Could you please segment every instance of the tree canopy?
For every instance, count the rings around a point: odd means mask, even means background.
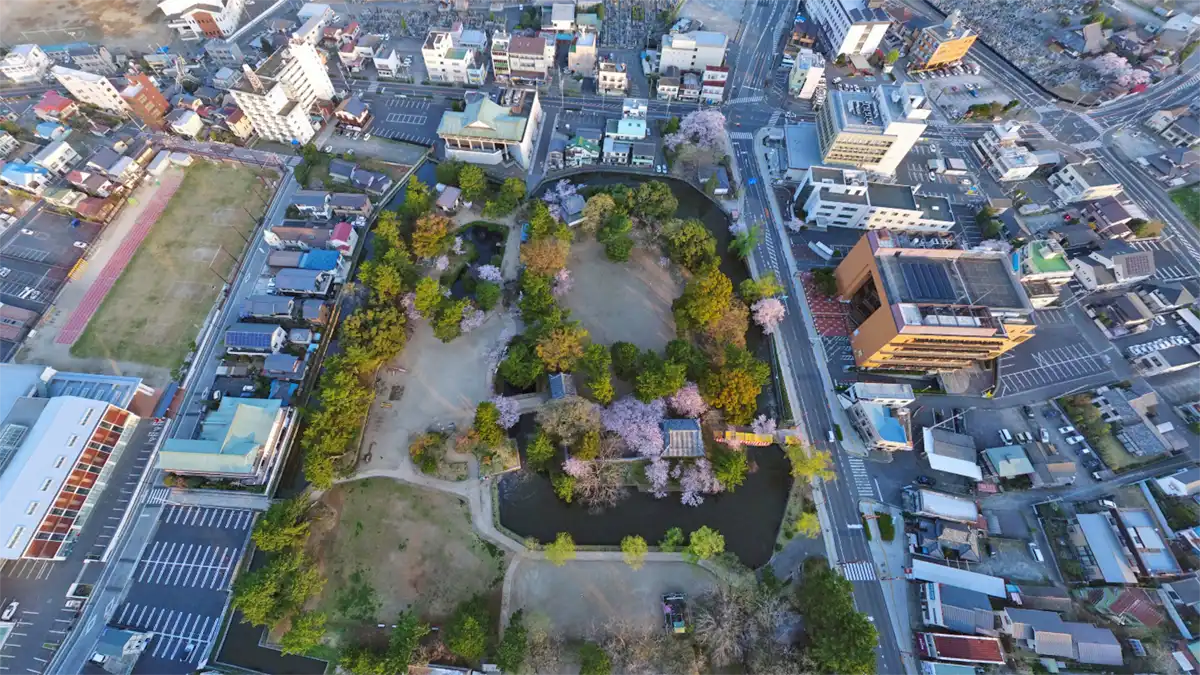
[[[815,662],[818,672],[872,675],[876,672],[876,657],[875,650],[878,640],[876,629],[866,615],[857,611],[853,602],[851,582],[830,568],[826,561],[820,558],[810,558],[805,561],[803,574],[795,594],[797,607],[803,615],[809,655]]]
[[[309,532],[309,522],[303,518],[308,508],[307,496],[302,494],[289,499],[273,503],[256,523],[252,535],[255,545],[261,550],[272,552],[294,547],[303,543]]]

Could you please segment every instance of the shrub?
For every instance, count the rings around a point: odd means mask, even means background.
[[[580,675],[612,675],[612,665],[610,657],[600,646],[590,642],[584,644],[579,650],[580,664]]]
[[[485,446],[489,448],[498,446],[504,442],[504,431],[499,423],[499,412],[496,406],[488,400],[478,404],[474,419],[473,427],[478,435],[478,440]]]
[[[636,379],[640,350],[631,343],[618,341],[611,346],[613,368],[618,378],[631,382]]]
[[[555,541],[545,545],[544,550],[547,559],[553,564],[557,566],[562,566],[576,557],[576,553],[575,544],[570,534],[565,532],[561,532],[557,534]]]
[[[664,537],[659,543],[659,548],[664,552],[675,552],[684,544],[685,538],[681,529],[677,527],[672,527],[666,531]]]
[[[475,287],[475,296],[476,302],[481,310],[485,311],[489,311],[494,308],[500,299],[501,291],[500,286],[493,282],[479,281]]]
[[[645,557],[648,551],[648,546],[643,537],[635,535],[630,535],[623,538],[621,544],[621,548],[625,562],[635,570],[639,569],[643,566]]]

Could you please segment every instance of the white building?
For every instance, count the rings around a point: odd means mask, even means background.
[[[483,54],[474,47],[463,45],[461,39],[463,31],[461,23],[456,23],[452,30],[430,30],[422,47],[422,55],[430,81],[441,83],[447,83],[467,85],[482,85],[486,82],[487,68]]]
[[[67,173],[82,157],[65,141],[60,140],[51,143],[45,147],[34,156],[33,162],[53,173],[60,175]]]
[[[575,28],[575,18],[576,8],[574,3],[559,2],[561,3],[553,3],[551,7],[550,20],[552,29],[559,32],[572,32]]]
[[[667,68],[675,67],[682,71],[702,72],[708,66],[718,67],[724,64],[728,40],[726,34],[707,31],[697,31],[689,33],[663,35],[659,67],[659,72],[663,73]]]
[[[912,186],[869,182],[864,171],[815,166],[807,171],[795,193],[796,204],[802,204],[808,221],[820,227],[840,227],[871,230],[880,229],[916,232],[948,232],[955,225],[949,202],[943,197],[918,195]]]
[[[81,103],[89,104],[116,115],[129,115],[131,111],[128,104],[114,84],[105,76],[61,66],[54,66],[51,71],[60,84],[66,88],[71,95]]]
[[[223,38],[235,33],[245,8],[246,0],[164,0],[158,4],[158,8],[166,15],[168,27],[177,31],[182,40],[198,40],[204,38]]]
[[[1068,164],[1048,177],[1048,181],[1056,195],[1063,201],[1068,203],[1093,201],[1109,197],[1115,197],[1123,191],[1123,185],[1097,162]]]
[[[701,85],[700,100],[705,103],[711,105],[719,104],[723,101],[726,84],[729,74],[729,68],[724,66],[708,66],[703,70]]]
[[[818,139],[822,158],[826,164],[845,164],[885,174],[894,174],[897,167],[924,132],[931,110],[923,88],[917,84],[908,83],[903,85],[881,85],[872,92],[852,92],[836,90],[829,93],[829,101],[819,112],[817,118]]]
[[[12,81],[19,83],[27,83],[40,81],[52,65],[52,61],[37,44],[22,44],[14,47],[0,62],[0,72]]]
[[[973,146],[982,164],[997,181],[1018,181],[1028,179],[1037,169],[1040,164],[1031,151],[1019,144],[1021,124],[1015,120],[1009,120],[1002,124],[994,124]]]
[[[541,84],[549,81],[551,70],[554,66],[555,46],[553,41],[541,36],[532,37],[512,36],[502,30],[498,30],[493,34],[490,52],[493,74],[496,82],[502,84]]]
[[[801,49],[797,56],[789,74],[789,93],[793,96],[805,100],[812,99],[818,88],[824,81],[826,63],[824,57],[810,49]]]
[[[293,39],[290,44],[279,50],[255,70],[244,65],[245,78],[231,91],[239,108],[247,115],[256,133],[264,139],[288,143],[295,141],[306,144],[318,132],[308,113],[317,100],[332,100],[334,93],[333,86],[316,49],[305,42]]]
[[[465,109],[461,112],[444,111],[437,134],[445,143],[447,157],[479,164],[494,165],[511,162],[528,169],[533,160],[533,144],[543,119],[543,113],[536,90],[508,89],[502,91],[498,103],[490,100],[484,93],[467,92]]]
[[[313,11],[304,18],[301,25],[292,35],[292,41],[300,41],[314,47],[320,43],[324,35],[324,30],[332,21],[335,15],[332,9],[325,5],[317,5],[311,3],[305,7],[312,7]]]
[[[598,64],[597,75],[597,91],[603,95],[624,95],[628,90],[629,79],[625,63],[613,61],[601,56]]]
[[[835,55],[869,55],[875,52],[891,24],[891,18],[882,8],[869,6],[875,3],[864,0],[810,0],[806,5],[811,19],[816,21],[829,45],[831,53]]]
[[[925,427],[923,431],[923,446],[931,468],[938,471],[959,475],[978,481],[982,480],[982,472],[978,464],[978,453],[973,436],[959,434],[945,428]]]

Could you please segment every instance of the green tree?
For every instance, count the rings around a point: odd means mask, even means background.
[[[520,247],[520,262],[526,266],[528,272],[538,275],[553,275],[565,267],[570,250],[570,242],[551,236],[544,236],[532,239]]]
[[[695,382],[702,381],[709,368],[708,358],[702,350],[694,344],[684,339],[676,338],[667,343],[666,354],[668,360],[685,366],[687,378]]]
[[[544,469],[555,457],[555,448],[553,443],[547,434],[543,431],[539,429],[529,444],[526,449],[526,459],[530,466],[538,470]]]
[[[413,613],[409,611],[403,611],[399,616],[389,638],[387,654],[387,661],[392,673],[407,673],[421,640],[431,632],[428,624],[423,622]]]
[[[501,445],[504,440],[504,431],[499,422],[499,412],[496,406],[488,400],[478,404],[474,418],[473,427],[478,435],[479,440],[485,447],[492,448]]]
[[[462,197],[468,202],[478,202],[486,196],[488,189],[487,177],[482,167],[472,164],[463,167],[459,176],[459,185],[462,191]]]
[[[300,608],[307,599],[319,592],[324,583],[319,570],[300,551],[283,551],[272,556],[268,564],[257,570],[240,576],[234,584],[231,604],[242,612],[245,618],[254,625],[269,626],[273,627],[289,613]]]
[[[494,282],[484,281],[477,281],[475,288],[475,300],[481,310],[485,311],[489,311],[494,308],[500,299],[501,291],[500,286]]]
[[[875,648],[878,643],[878,635],[870,619],[854,608],[852,583],[831,569],[825,560],[820,558],[809,558],[805,562],[802,576],[795,593],[796,605],[804,619],[804,628],[808,644],[808,655],[814,660],[817,672],[851,673],[873,675],[876,671],[876,659]]]
[[[581,645],[579,652],[580,664],[580,675],[612,675],[612,664],[609,655],[599,646],[590,642]]]
[[[563,566],[569,561],[575,559],[576,555],[576,550],[574,541],[570,534],[565,532],[561,532],[557,534],[555,541],[545,545],[544,549],[546,558],[556,566]]]
[[[554,236],[560,225],[551,213],[547,204],[543,201],[537,200],[532,205],[529,216],[529,234],[532,241]]]
[[[639,371],[635,379],[634,393],[636,398],[645,403],[673,394],[686,383],[686,369],[685,365],[662,359],[652,352],[648,352],[639,359]]]
[[[502,640],[497,650],[496,663],[502,673],[516,673],[520,672],[525,661],[528,648],[528,631],[524,625],[523,610],[517,610],[510,618]]]
[[[495,198],[487,202],[483,210],[483,216],[488,217],[504,217],[513,212],[525,197],[526,189],[525,182],[519,178],[508,178],[504,182]]]
[[[506,358],[501,363],[498,369],[499,375],[513,387],[522,390],[532,387],[536,381],[545,371],[545,366],[537,355],[534,346],[522,341],[516,341],[510,345]]]
[[[1160,221],[1135,218],[1128,221],[1127,225],[1137,238],[1150,238],[1160,236],[1165,225]]]
[[[599,431],[595,430],[590,430],[583,433],[578,446],[573,453],[576,458],[584,460],[593,460],[598,458],[600,449],[600,444],[601,440]]]
[[[996,210],[990,206],[985,205],[978,210],[975,216],[975,221],[977,225],[982,227],[994,218],[997,214]]]
[[[678,201],[667,184],[657,180],[651,180],[641,184],[635,189],[631,210],[633,214],[642,220],[653,220],[660,221],[672,217],[678,208]]]
[[[724,411],[728,422],[734,424],[746,424],[750,422],[756,409],[757,397],[768,380],[771,371],[768,365],[752,356],[749,352],[732,345],[726,345],[724,362],[720,367],[708,373],[701,383],[701,391],[709,405]]]
[[[681,124],[681,119],[677,116],[672,116],[664,125],[662,132],[665,135],[673,134],[678,132]]]
[[[675,552],[684,544],[685,538],[681,529],[677,527],[673,527],[668,529],[659,544],[659,548],[664,552]]]
[[[745,452],[735,448],[729,448],[721,451],[715,458],[713,464],[714,474],[725,490],[731,492],[743,484],[749,469],[748,460]]]
[[[458,605],[447,627],[446,645],[454,654],[473,664],[481,660],[486,652],[488,645],[488,626],[490,619],[485,602],[480,596]]]
[[[797,534],[806,538],[814,538],[820,535],[821,532],[819,518],[815,512],[802,512],[794,525],[794,528]]]
[[[588,198],[583,209],[580,226],[583,231],[591,233],[597,232],[617,208],[614,200],[610,195],[603,193],[598,193]]]
[[[682,295],[675,303],[677,323],[681,317],[685,326],[705,327],[715,323],[723,314],[728,307],[732,298],[732,282],[721,272],[715,269],[688,282]]]
[[[900,58],[900,53],[898,49],[892,49],[887,52],[885,59],[887,64],[893,64]]]
[[[465,166],[468,166],[464,162],[457,160],[447,160],[438,164],[435,171],[435,177],[438,183],[454,186],[459,186],[460,173]]]
[[[528,325],[535,324],[548,318],[557,306],[552,291],[552,282],[550,276],[535,274],[527,270],[521,275],[521,290],[522,296],[519,302],[522,320]]]
[[[623,538],[621,542],[621,548],[625,562],[634,570],[638,570],[643,566],[645,558],[648,552],[648,546],[645,540],[641,536],[635,535],[628,535]]]
[[[1003,223],[998,220],[988,220],[981,228],[981,233],[985,239],[993,239],[999,236],[1003,229]]]
[[[751,305],[759,300],[769,297],[773,297],[782,294],[784,289],[775,276],[773,272],[768,272],[757,280],[747,278],[738,285],[738,293],[746,304]]]
[[[827,297],[834,297],[837,293],[837,283],[835,274],[833,268],[819,268],[813,271],[813,281],[818,291]]]
[[[429,186],[414,177],[409,179],[406,187],[405,198],[401,209],[408,218],[415,219],[427,213],[433,204],[433,200],[430,191]]]
[[[835,475],[832,469],[832,461],[830,453],[796,442],[787,442],[785,446],[785,451],[792,466],[792,474],[795,479],[807,481],[815,477],[827,481],[833,479]]]
[[[549,372],[570,372],[576,363],[584,354],[584,343],[588,338],[588,332],[580,326],[575,324],[567,324],[555,328],[537,344],[536,351],[538,356]]]
[[[664,235],[668,256],[674,262],[681,265],[694,273],[702,274],[716,267],[719,261],[716,250],[716,240],[704,225],[695,218],[676,222]]]
[[[718,181],[716,173],[713,173],[704,181],[703,188],[706,194],[713,195],[718,187]]]
[[[325,614],[319,612],[305,611],[293,617],[289,630],[280,639],[281,653],[286,654],[305,654],[319,646],[324,635],[327,618]]]
[[[612,363],[617,377],[630,383],[636,378],[640,351],[636,346],[629,342],[619,341],[611,345]]]
[[[445,249],[450,221],[446,217],[433,213],[423,215],[417,219],[412,237],[412,251],[420,258],[431,258],[439,254]]]
[[[256,523],[251,536],[255,544],[261,550],[272,552],[301,545],[309,534],[309,523],[303,518],[308,508],[307,497],[301,494],[290,499],[274,502]]]
[[[604,244],[606,258],[611,262],[621,263],[629,260],[634,244],[633,239],[628,235],[619,235],[607,240]]]
[[[454,301],[448,299],[440,305],[433,322],[433,335],[443,342],[449,342],[462,335],[461,324],[464,313],[470,305],[469,301],[465,299]]]
[[[603,405],[611,403],[614,393],[611,381],[611,356],[609,350],[600,344],[592,343],[584,348],[583,358],[580,362],[580,366],[587,378],[587,386],[594,399]]]
[[[629,238],[629,234],[632,230],[632,221],[626,213],[618,210],[610,214],[597,234],[597,239],[601,244],[606,244],[619,239]]]
[[[761,228],[758,226],[752,226],[738,234],[730,244],[730,250],[736,255],[743,260],[748,258],[755,248],[761,241]]]
[[[576,479],[568,474],[562,473],[555,473],[552,477],[551,482],[556,496],[568,504],[572,502],[576,483]]]
[[[687,557],[694,560],[702,560],[711,558],[724,552],[725,548],[724,537],[718,532],[706,526],[703,526],[690,534],[688,545],[684,552]]]

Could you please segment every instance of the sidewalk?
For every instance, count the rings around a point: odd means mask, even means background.
[[[897,643],[902,646],[911,644],[912,620],[908,595],[909,587],[904,571],[908,564],[908,555],[902,514],[899,510],[871,501],[861,501],[859,507],[863,514],[868,516],[878,513],[891,513],[896,534],[891,542],[883,541],[876,518],[868,518],[866,522],[870,532],[870,549]],[[901,656],[909,672],[919,672],[911,652],[901,650]]]

